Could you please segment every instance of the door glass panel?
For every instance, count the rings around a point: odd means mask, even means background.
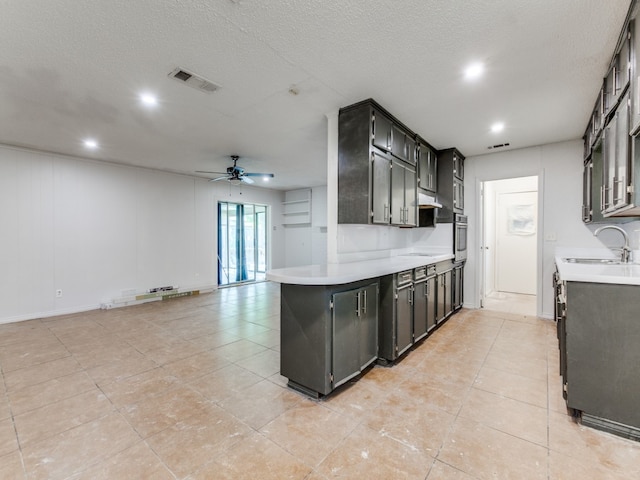
[[[244,248],[244,255],[245,273],[243,281],[255,281],[256,265],[256,253],[255,242],[256,238],[255,231],[255,210],[254,205],[250,205],[244,205],[243,220]]]
[[[264,280],[267,262],[266,221],[266,206],[223,202],[218,203],[218,285],[227,285]]]
[[[266,206],[256,206],[255,220],[256,236],[256,278],[264,281],[267,267],[266,252],[267,245],[266,242]]]

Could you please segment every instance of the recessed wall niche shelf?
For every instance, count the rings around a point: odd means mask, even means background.
[[[311,189],[301,189],[299,190],[289,191],[285,193],[285,200],[282,204],[282,223],[284,226],[293,225],[311,225]]]

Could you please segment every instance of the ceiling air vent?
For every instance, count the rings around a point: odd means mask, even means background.
[[[218,90],[220,86],[200,76],[181,68],[177,68],[168,74],[170,77],[188,86],[206,93],[212,93]]]
[[[499,144],[486,147],[489,149],[493,149],[506,147],[510,145],[510,143],[502,143],[504,144]]]

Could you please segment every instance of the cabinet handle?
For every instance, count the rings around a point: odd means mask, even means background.
[[[385,221],[389,220],[389,205],[385,204],[384,207],[384,219]]]
[[[611,189],[607,186],[604,186],[603,189],[604,194],[603,197],[602,205],[604,208],[608,208],[609,204],[608,197],[608,191]]]
[[[361,315],[361,292],[358,292],[357,295],[357,306],[356,313],[359,318]]]
[[[424,296],[427,297],[428,297],[429,293],[429,283],[428,279],[425,283],[425,291]]]
[[[624,195],[622,196],[617,196],[618,192],[619,192],[623,189],[617,187],[619,184],[623,184],[624,182],[624,178],[620,180],[614,180],[614,194],[613,203],[615,204],[619,201],[624,199]]]
[[[366,314],[367,310],[367,291],[365,290],[361,293],[363,293],[363,298],[362,313],[365,314]]]
[[[409,304],[412,305],[414,304],[414,290],[412,285],[409,290]]]

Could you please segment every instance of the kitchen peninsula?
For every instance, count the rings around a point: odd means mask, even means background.
[[[267,279],[281,284],[281,374],[289,379],[288,386],[315,397],[325,395],[357,375],[374,362],[391,364],[413,345],[450,316],[460,305],[461,294],[456,295],[455,285],[462,285],[461,268],[459,282],[455,281],[455,272],[452,254],[434,254],[412,253],[410,254],[348,263],[304,266],[271,270],[267,272]]]

